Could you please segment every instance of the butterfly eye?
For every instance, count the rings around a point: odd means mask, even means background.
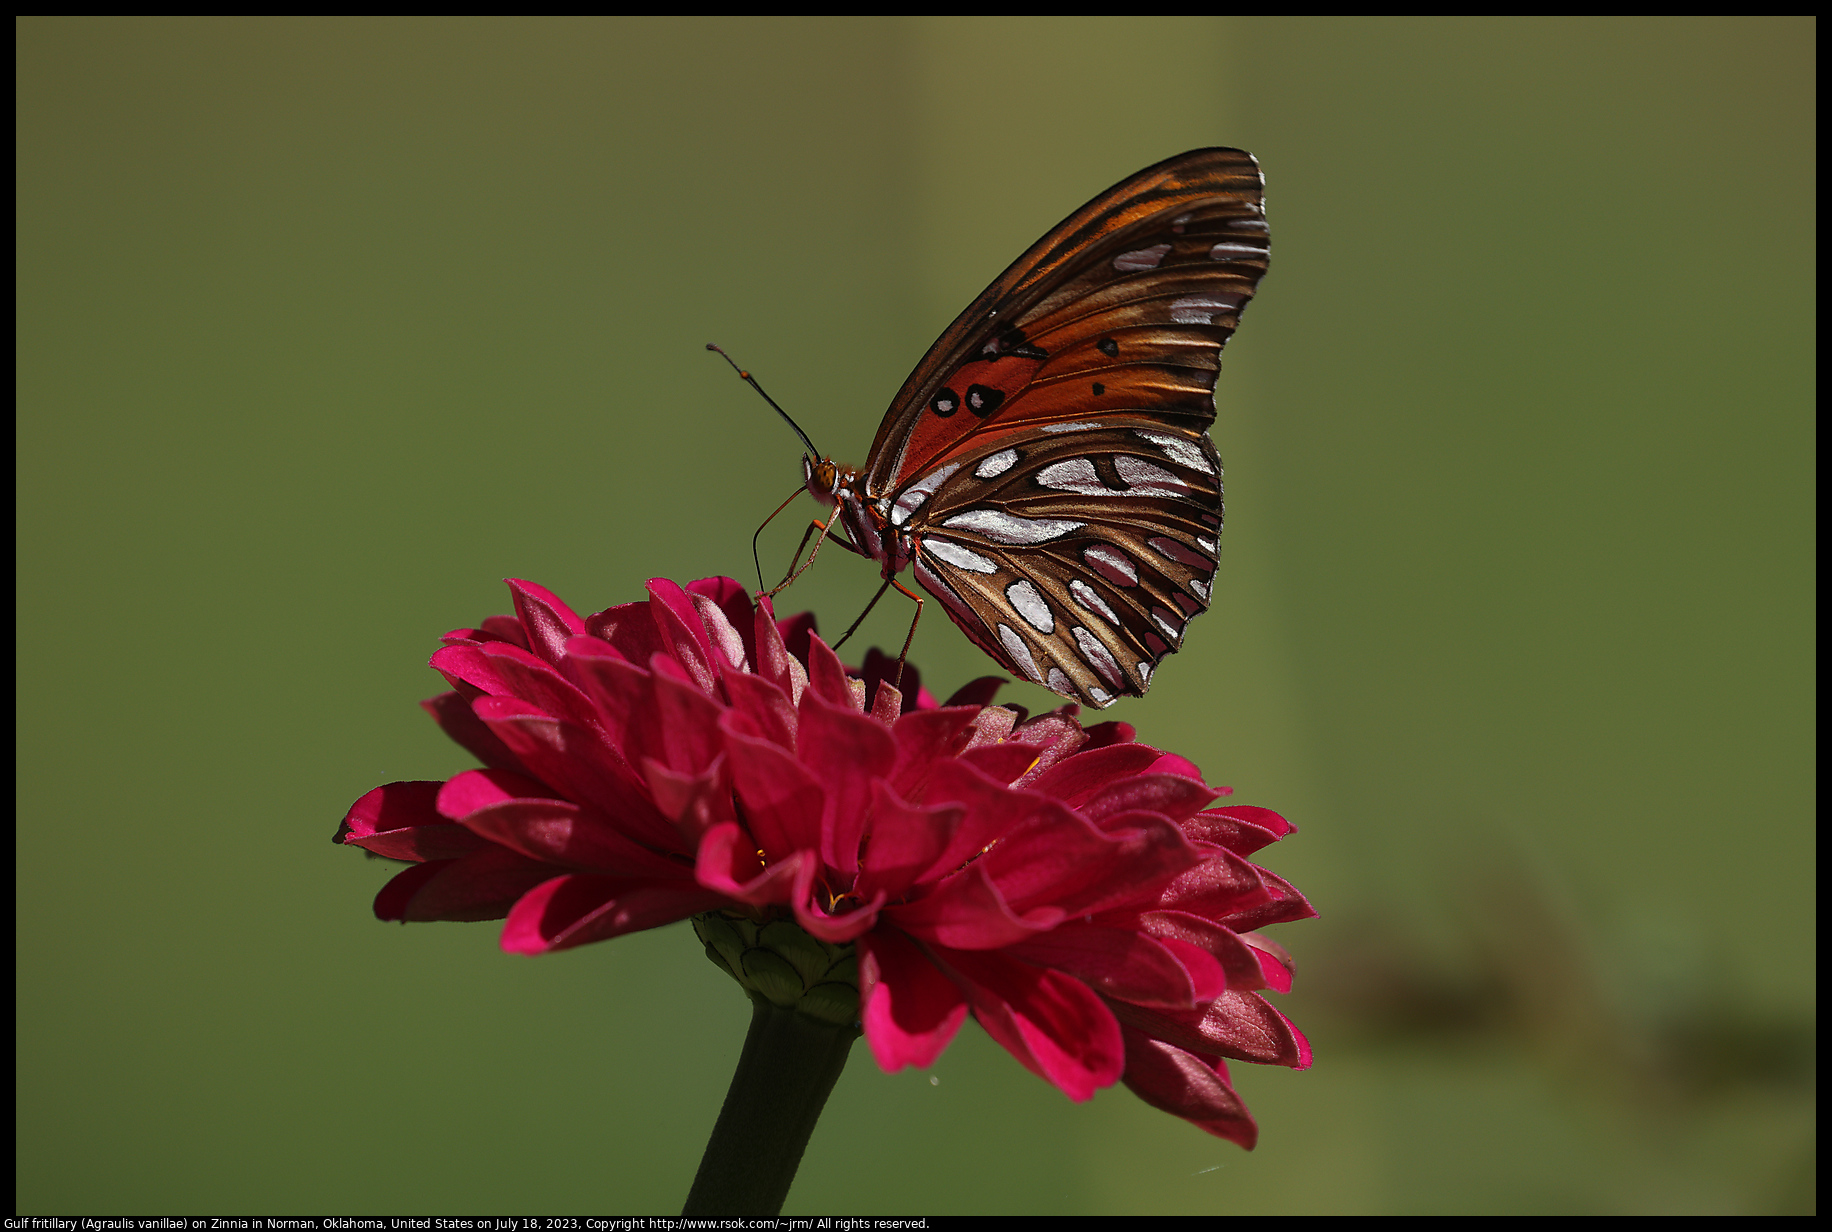
[[[931,401],[930,408],[936,416],[944,418],[951,416],[960,408],[960,396],[951,389],[943,388]]]
[[[1006,395],[1001,391],[985,385],[974,384],[969,387],[967,395],[967,405],[974,414],[982,418],[989,416],[1004,402]]]

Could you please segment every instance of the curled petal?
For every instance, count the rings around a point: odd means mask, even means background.
[[[1114,1001],[1111,1008],[1126,1024],[1135,1026],[1152,1036],[1191,1051],[1263,1064],[1276,1064],[1304,1070],[1312,1063],[1309,1043],[1293,1024],[1256,993],[1228,990],[1204,1008],[1189,1012],[1156,1010]]]
[[[1124,1068],[1124,1049],[1118,1022],[1099,996],[1078,980],[1057,971],[1032,966],[996,952],[972,953],[932,949],[933,955],[965,993],[976,1017],[989,1034],[1023,1064],[1080,1103],[1119,1079]]]
[[[1059,969],[1079,979],[1101,994],[1138,1004],[1173,1009],[1189,1009],[1218,995],[1227,986],[1220,964],[1206,952],[1172,939],[1157,940],[1130,929],[1070,922],[1009,948],[1009,954],[1034,964]]]
[[[824,785],[824,804],[819,820],[819,843],[823,861],[848,881],[857,866],[859,845],[869,811],[872,786],[890,773],[896,752],[893,739],[885,725],[848,707],[834,705],[812,689],[804,695],[800,706],[797,758],[814,781]]]
[[[443,785],[437,782],[405,781],[383,785],[367,793],[350,808],[334,837],[336,843],[359,846],[381,857],[414,862],[451,860],[484,847],[485,842],[440,814],[435,805]]]
[[[639,879],[576,873],[551,879],[521,897],[510,911],[501,940],[502,949],[509,953],[534,954],[555,951],[671,923],[720,906],[723,898],[688,881],[660,883]]]
[[[455,690],[424,701],[420,704],[434,719],[447,736],[487,766],[525,772],[518,758],[475,713],[470,700]]]
[[[968,1011],[967,1001],[958,988],[906,936],[892,929],[879,929],[860,938],[861,1014],[866,1039],[880,1068],[893,1073],[907,1066],[925,1067],[932,1064],[956,1034]]]
[[[437,920],[454,921],[476,921],[503,918],[517,899],[552,874],[552,867],[493,844],[457,859],[424,862],[402,872],[381,889],[373,908],[378,919],[420,922]]]
[[[820,823],[825,809],[826,791],[793,756],[773,743],[741,733],[729,714],[721,720],[735,791],[745,810],[750,831],[771,863],[804,849],[819,851]]]
[[[1061,908],[1051,905],[1038,906],[1020,916],[1010,908],[981,865],[973,865],[941,883],[933,892],[913,902],[892,907],[886,913],[900,928],[922,939],[960,950],[988,950],[1010,945],[1056,926],[1066,915]]]
[[[1149,1036],[1134,1028],[1123,1025],[1126,1054],[1125,1084],[1147,1104],[1189,1121],[1210,1134],[1232,1141],[1250,1151],[1257,1143],[1258,1128],[1245,1105],[1229,1084],[1224,1061],[1206,1059]]]
[[[520,626],[526,632],[528,649],[551,665],[559,664],[567,638],[586,631],[585,622],[565,603],[546,589],[531,582],[512,579],[508,583],[511,590]]]

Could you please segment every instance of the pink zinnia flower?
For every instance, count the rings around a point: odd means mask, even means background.
[[[701,915],[710,954],[732,926],[791,919],[829,956],[848,955],[818,978],[858,986],[857,1017],[877,1062],[888,1071],[933,1063],[970,1012],[1019,1061],[1078,1101],[1123,1078],[1146,1102],[1251,1149],[1257,1128],[1229,1083],[1225,1058],[1306,1068],[1306,1040],[1260,993],[1290,989],[1290,958],[1254,929],[1315,914],[1297,891],[1245,857],[1293,831],[1275,812],[1251,807],[1204,808],[1219,795],[1188,760],[1136,743],[1123,722],[1081,728],[1073,705],[1033,718],[987,703],[1000,681],[978,680],[940,706],[906,674],[907,696],[889,683],[889,660],[873,651],[862,679],[845,668],[803,615],[779,622],[730,578],[649,583],[649,599],[582,618],[540,586],[511,581],[516,613],[448,634],[431,662],[454,688],[424,704],[445,731],[485,764],[443,782],[398,782],[372,790],[352,807],[335,840],[413,864],[379,892],[374,909],[383,920],[506,920],[501,945],[511,953],[545,953]]]

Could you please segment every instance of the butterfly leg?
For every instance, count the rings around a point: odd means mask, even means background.
[[[782,504],[759,526],[753,536],[753,558],[759,582],[759,594],[764,594],[764,586],[758,549],[758,543],[762,532],[769,524],[777,516],[806,489],[799,485]],[[807,538],[804,534],[804,545]],[[796,551],[798,558],[800,549]]]
[[[918,624],[925,601],[923,597],[916,594],[891,578],[886,581],[915,603],[916,607],[906,639],[899,656],[896,673],[893,679],[893,687],[900,689],[904,665]]]
[[[898,660],[896,674],[891,680],[892,687],[900,689],[903,668],[925,600],[888,576],[864,609],[851,625],[831,647],[836,650],[847,641],[862,623],[889,588],[893,587],[916,603],[915,614]]]
[[[863,551],[843,537],[832,534],[832,528],[837,517],[830,517],[825,523],[817,519],[809,524],[791,561],[790,571],[782,581],[768,591],[769,598],[787,587],[812,565],[823,543],[830,540],[844,549],[859,555],[866,555]],[[818,528],[820,534],[806,560],[801,560],[801,552],[807,545],[809,539]]]

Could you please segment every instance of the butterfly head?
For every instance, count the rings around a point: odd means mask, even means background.
[[[838,466],[829,459],[823,458],[816,462],[810,455],[803,455],[804,487],[816,501],[824,506],[833,507],[837,502],[837,492],[840,478]]]

